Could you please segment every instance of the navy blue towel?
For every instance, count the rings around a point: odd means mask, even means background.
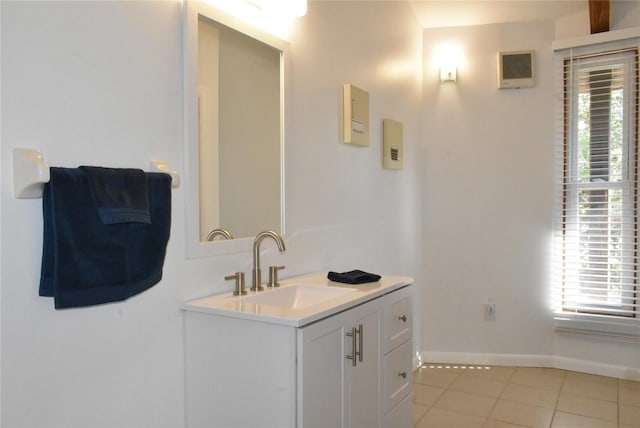
[[[150,223],[146,177],[145,172],[139,169],[109,168],[85,166],[79,168],[87,175],[89,182],[89,188],[102,223],[107,224],[130,222]]]
[[[339,273],[333,272],[329,272],[327,276],[329,280],[336,282],[351,284],[361,284],[365,283],[376,282],[382,279],[380,275],[368,273],[360,270],[353,270],[347,272]]]
[[[53,297],[56,309],[94,305],[124,300],[149,288],[161,280],[165,254],[170,232],[171,216],[171,176],[163,173],[145,173],[146,178],[150,223],[128,222],[112,224],[103,224],[91,193],[88,175],[81,169],[57,168],[51,167],[50,172],[50,182],[45,185],[43,199],[44,241],[39,295]]]

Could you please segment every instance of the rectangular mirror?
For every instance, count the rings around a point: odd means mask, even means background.
[[[284,140],[284,68],[287,43],[261,30],[244,23],[203,2],[187,1],[185,7],[185,127],[187,162],[187,208],[188,256],[195,257],[249,251],[255,235],[266,229],[273,229],[284,234],[283,186]]]

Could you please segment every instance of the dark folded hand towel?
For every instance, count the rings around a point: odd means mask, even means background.
[[[131,223],[103,224],[95,208],[87,176],[81,169],[57,168],[51,167],[50,172],[50,182],[45,185],[43,198],[44,239],[40,291],[40,295],[54,297],[56,309],[92,305],[124,300],[149,288],[160,281],[170,231],[171,217],[171,177],[163,173],[145,173],[151,223]]]
[[[365,283],[376,282],[380,280],[381,276],[379,275],[369,273],[359,270],[352,270],[352,271],[340,273],[333,272],[329,272],[327,278],[332,281],[350,284],[361,284]]]
[[[80,170],[87,174],[90,191],[102,223],[107,224],[112,224],[129,222],[150,223],[146,176],[144,171],[138,169],[112,168],[81,166]]]

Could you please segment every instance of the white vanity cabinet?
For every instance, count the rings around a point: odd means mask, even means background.
[[[377,288],[372,286],[370,298],[360,299],[354,304],[310,322],[303,321],[293,326],[290,318],[281,323],[236,316],[227,316],[212,310],[210,302],[184,304],[185,316],[186,426],[191,427],[390,427],[412,427],[411,384],[412,362],[410,278],[399,281],[394,277],[386,284],[384,278]]]

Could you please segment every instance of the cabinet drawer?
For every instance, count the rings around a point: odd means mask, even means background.
[[[413,394],[411,394],[406,397],[394,408],[384,416],[383,423],[383,428],[412,428],[413,424]]]
[[[385,386],[384,390],[385,396],[385,413],[392,409],[404,398],[412,392],[412,340],[410,340],[388,354],[385,358]]]
[[[385,324],[385,353],[387,353],[411,338],[412,336],[412,322],[411,287],[406,287],[385,296],[386,317]]]

